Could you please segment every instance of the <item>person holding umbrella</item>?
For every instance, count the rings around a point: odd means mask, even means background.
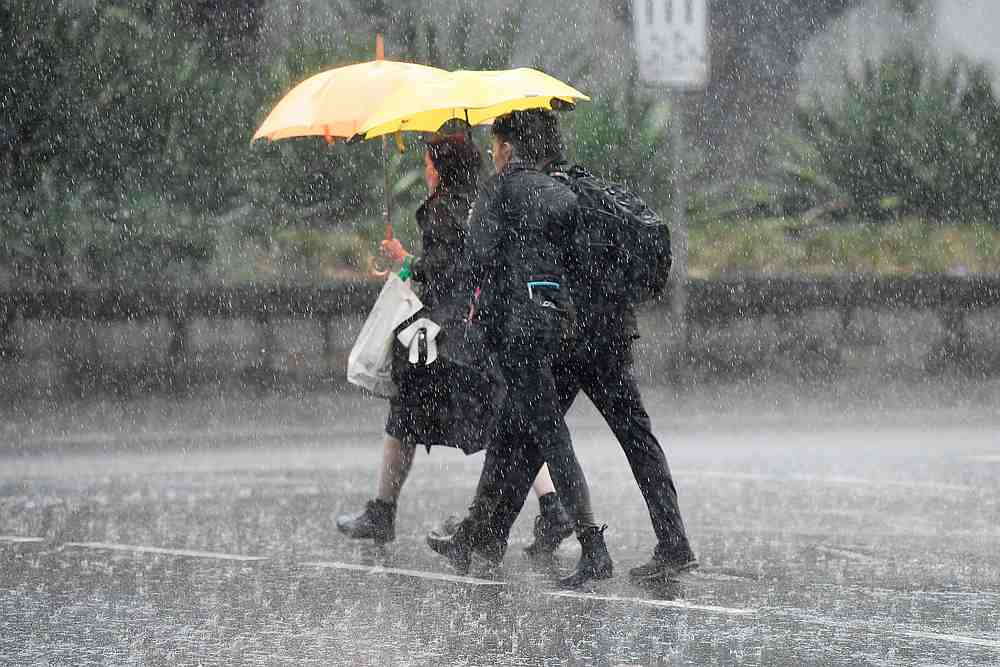
[[[420,296],[425,308],[416,317],[429,313],[438,323],[453,320],[457,310],[463,315],[468,306],[469,289],[464,279],[461,263],[468,215],[476,195],[482,155],[465,131],[451,134],[436,134],[426,143],[424,172],[429,194],[415,215],[422,234],[422,254],[418,256],[407,251],[398,239],[382,240],[381,254],[402,267],[402,275],[408,275],[422,286]],[[400,391],[391,398],[376,496],[359,513],[339,515],[336,519],[337,528],[348,537],[374,540],[378,545],[395,539],[395,520],[398,498],[411,468],[417,444],[446,444],[458,446],[446,431],[448,414],[440,417],[453,379],[445,376],[447,366],[443,363],[413,364],[408,362],[405,348],[394,344],[393,375]]]

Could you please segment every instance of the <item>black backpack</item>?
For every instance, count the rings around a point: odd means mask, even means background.
[[[570,260],[569,272],[574,295],[585,295],[589,302],[613,305],[635,305],[660,296],[666,287],[672,261],[669,229],[662,219],[637,196],[622,185],[606,182],[579,166],[559,167],[550,174],[569,186],[576,195],[580,212],[573,239],[573,256]]]

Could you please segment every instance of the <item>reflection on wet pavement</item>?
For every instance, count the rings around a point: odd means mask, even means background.
[[[146,433],[141,449],[129,450],[127,433],[110,451],[64,443],[0,456],[0,664],[580,664],[735,663],[794,664],[996,664],[1000,659],[1000,504],[997,496],[996,428],[952,425],[932,431],[899,427],[822,433],[764,428],[748,434],[673,434],[665,440],[701,569],[658,587],[633,587],[626,569],[646,559],[653,545],[644,506],[621,453],[603,430],[576,423],[574,431],[599,514],[607,521],[617,577],[579,592],[559,592],[552,583],[558,572],[531,568],[522,554],[537,505],[529,499],[504,564],[495,571],[476,566],[467,578],[457,576],[422,544],[424,531],[470,499],[481,459],[447,451],[419,457],[403,497],[396,542],[382,549],[343,539],[332,524],[337,511],[361,506],[374,487],[377,446],[304,428],[287,439],[274,427],[248,445],[204,431],[174,432],[162,442]],[[567,542],[560,551],[556,570],[572,568],[579,548]]]

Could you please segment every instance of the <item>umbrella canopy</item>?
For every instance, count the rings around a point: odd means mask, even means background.
[[[388,60],[376,60],[327,70],[311,77],[297,85],[282,98],[266,118],[254,135],[252,141],[262,138],[271,140],[307,136],[324,136],[327,140],[354,137],[367,122],[372,113],[395,91],[409,84],[420,86],[447,75],[446,70],[422,65]]]
[[[403,131],[435,131],[452,118],[466,120],[474,126],[513,111],[537,108],[552,109],[554,99],[573,104],[578,100],[590,100],[586,95],[553,77],[532,68],[519,68],[510,70],[488,71],[455,71],[442,76],[408,82],[384,99],[358,130],[367,138]]]

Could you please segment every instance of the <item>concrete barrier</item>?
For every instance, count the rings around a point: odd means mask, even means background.
[[[64,388],[80,393],[102,385],[125,391],[160,388],[175,390],[207,383],[268,388],[285,384],[319,386],[342,384],[347,351],[381,285],[359,280],[319,286],[247,286],[197,289],[157,288],[105,290],[82,289],[8,290],[0,293],[0,388],[18,393],[52,392]],[[860,371],[935,373],[949,368],[990,374],[1000,366],[1000,277],[931,277],[810,279],[795,277],[690,282],[685,318],[671,318],[666,299],[639,308],[643,337],[637,344],[637,371],[649,382],[702,377],[750,377],[767,373],[821,378]]]

